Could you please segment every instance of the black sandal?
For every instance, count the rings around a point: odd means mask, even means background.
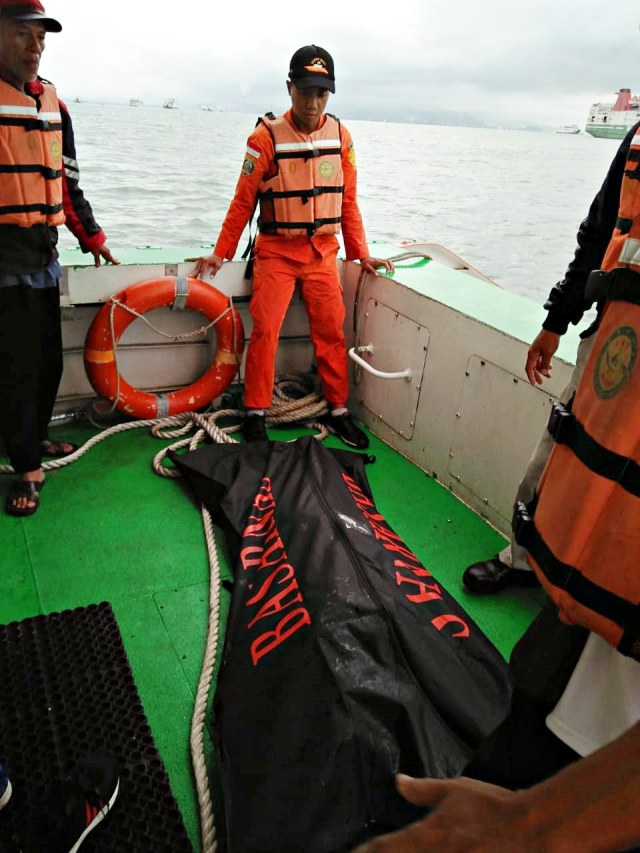
[[[10,515],[20,517],[33,515],[38,510],[40,499],[39,494],[45,484],[45,480],[39,481],[34,481],[16,480],[12,484],[5,503],[5,512]],[[16,505],[21,498],[25,498],[29,501],[33,502],[33,506],[20,507]]]
[[[71,442],[63,441],[55,441],[47,439],[41,442],[40,447],[42,456],[53,458],[61,458],[70,455],[78,450],[78,446]],[[62,449],[65,445],[71,447],[69,451]]]

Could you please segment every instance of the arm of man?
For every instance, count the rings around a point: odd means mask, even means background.
[[[370,257],[362,219],[357,200],[357,172],[355,151],[351,135],[347,128],[341,124],[341,156],[344,180],[344,187],[341,217],[341,227],[343,235],[347,260],[359,260],[362,266],[366,271],[375,274],[377,267],[383,267],[389,271],[393,271],[393,265],[389,260]]]
[[[234,197],[227,212],[221,231],[211,255],[197,259],[193,275],[200,276],[208,272],[213,279],[225,260],[232,260],[245,227],[254,213],[259,187],[265,174],[272,166],[275,154],[271,135],[261,122],[248,139],[241,172],[237,182]]]
[[[358,848],[356,853],[418,853],[436,850],[440,853],[516,853],[535,850],[547,853],[604,853],[632,848],[640,844],[640,777],[636,771],[640,752],[640,722],[617,739],[589,756],[579,760],[543,782],[527,790],[515,792],[467,778],[448,780],[421,780],[403,776],[397,778],[398,790],[409,802],[431,808],[430,816],[399,831],[376,839]]]
[[[120,263],[112,255],[106,244],[106,236],[96,222],[90,205],[79,185],[79,169],[76,157],[75,143],[72,122],[65,104],[59,100],[62,122],[62,143],[63,165],[62,175],[63,189],[63,204],[65,215],[65,224],[77,239],[83,252],[90,252],[94,257],[95,266],[99,266],[101,257],[113,264]]]
[[[631,142],[640,125],[635,125],[628,133],[618,149],[602,186],[592,203],[586,219],[581,223],[577,237],[578,245],[573,259],[569,265],[563,279],[553,287],[544,306],[549,312],[540,332],[529,349],[525,366],[525,371],[531,384],[540,384],[551,375],[551,359],[558,347],[561,334],[565,334],[570,323],[577,324],[591,304],[585,300],[585,287],[588,276],[591,271],[600,267],[615,226],[617,218],[623,174]]]

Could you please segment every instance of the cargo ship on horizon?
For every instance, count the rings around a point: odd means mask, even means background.
[[[617,98],[615,104],[594,103],[590,109],[585,129],[587,133],[595,137],[606,138],[622,139],[633,125],[640,120],[640,96],[632,95],[629,88],[621,88],[617,94]]]

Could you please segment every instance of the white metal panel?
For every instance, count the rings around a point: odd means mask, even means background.
[[[84,369],[83,352],[86,336],[95,314],[112,295],[133,284],[167,275],[186,275],[193,269],[193,264],[161,265],[144,264],[140,265],[64,268],[63,321],[64,372],[58,397],[68,403],[76,398],[78,402],[94,395]],[[206,339],[195,338],[191,341],[173,342],[157,334],[141,319],[135,319],[122,335],[117,348],[119,366],[124,377],[132,386],[146,390],[173,390],[191,383],[206,371],[214,356],[216,343],[215,330],[210,330]],[[310,342],[308,316],[297,291],[283,323],[276,363],[277,372],[310,371],[315,360]],[[251,284],[243,278],[244,264],[225,264],[215,280],[214,287],[232,295],[245,330],[245,350],[251,334],[252,324],[248,306]],[[175,311],[168,307],[147,312],[144,318],[166,334],[176,335],[202,327],[209,322],[204,316],[191,310]],[[244,380],[244,356],[241,369],[235,381],[239,382]]]
[[[543,391],[520,379],[511,372],[474,354],[468,360],[453,423],[450,452],[449,473],[459,485],[459,493],[467,502],[477,504],[481,502],[489,510],[499,513],[508,525],[510,521],[512,503],[524,469],[514,463],[514,459],[525,459],[531,452],[531,435],[541,435],[548,418],[553,398]]]
[[[392,284],[382,276],[375,276],[367,285],[368,298],[377,300],[428,328],[430,332],[428,352],[412,437],[406,440],[362,403],[357,389],[353,387],[350,405],[355,415],[383,440],[442,483],[505,534],[509,532],[511,511],[516,488],[543,428],[546,399],[558,397],[569,378],[573,366],[556,355],[552,377],[544,383],[543,390],[530,387],[523,370],[529,343],[501,328],[477,319],[469,313],[454,309],[425,293],[419,292],[399,281]],[[475,356],[501,368],[509,378],[501,389],[506,393],[493,401],[493,429],[478,433],[469,406],[463,429],[456,416],[463,398],[469,362]],[[491,285],[469,278],[467,272],[444,270],[442,274],[455,286],[478,287],[497,312],[501,303],[501,290]],[[344,264],[343,273],[348,318],[352,316],[360,273],[358,264]],[[450,473],[452,440],[456,435],[456,450],[463,448],[467,456],[464,470],[467,486]],[[474,455],[486,460],[488,479],[482,482],[483,472],[471,470]],[[544,318],[544,311],[532,302],[522,299],[522,309]],[[354,346],[355,338],[351,323],[346,323],[348,346]],[[564,338],[573,337],[572,346],[577,348],[577,334],[571,329]],[[437,285],[440,280],[439,268],[433,267],[431,275]],[[521,401],[530,397],[537,402],[531,404],[539,416],[533,416],[528,402]],[[514,441],[509,437],[516,429],[518,434]],[[522,417],[516,414],[523,406]],[[399,340],[398,346],[404,348],[404,342]]]
[[[373,352],[360,354],[376,369],[385,372],[397,372],[409,368],[413,374],[410,379],[382,379],[372,375],[359,366],[355,366],[352,393],[377,419],[385,423],[406,439],[410,439],[414,433],[416,411],[418,405],[429,343],[429,331],[427,327],[416,322],[377,300],[368,299],[360,327],[360,334],[357,345],[373,345]]]

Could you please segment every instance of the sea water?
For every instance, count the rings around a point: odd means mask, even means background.
[[[347,120],[343,118],[354,139],[358,170],[359,201],[372,254],[376,255],[375,242],[419,241],[442,244],[502,286],[542,303],[553,284],[561,278],[576,248],[576,233],[620,143],[588,136],[538,132]],[[118,247],[155,246],[203,247],[202,254],[209,253],[221,226],[239,175],[247,138],[256,123],[256,115],[195,110],[71,103],[82,187],[116,257]],[[61,228],[61,243],[67,247],[76,245],[71,233]]]

